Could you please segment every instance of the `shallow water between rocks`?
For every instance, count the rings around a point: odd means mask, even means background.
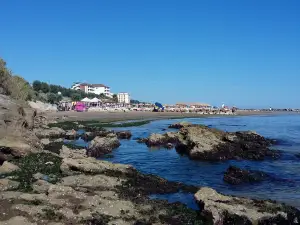
[[[270,199],[279,201],[300,208],[300,156],[296,156],[300,151],[300,115],[294,114],[286,115],[248,116],[224,117],[196,118],[189,118],[183,120],[195,124],[203,124],[226,131],[253,130],[266,137],[279,141],[272,147],[282,151],[281,159],[275,160],[256,161],[242,160],[238,161],[234,160],[222,162],[214,162],[192,161],[188,157],[179,155],[175,149],[168,150],[164,149],[150,149],[144,144],[140,144],[136,142],[135,138],[147,137],[152,133],[164,133],[168,131],[176,131],[173,129],[168,129],[168,125],[176,122],[183,121],[182,119],[163,120],[155,121],[139,127],[119,128],[112,128],[115,130],[131,130],[133,137],[129,140],[121,140],[121,146],[110,154],[112,158],[105,157],[105,160],[117,163],[130,164],[140,171],[145,173],[158,175],[171,181],[176,181],[199,186],[209,186],[224,194],[263,199]],[[243,168],[262,171],[270,175],[268,179],[259,183],[234,186],[227,184],[223,181],[223,175],[229,165],[233,165]],[[165,199],[171,202],[179,201],[194,209],[197,208],[192,195],[181,193],[149,196],[153,198]],[[84,147],[87,143],[80,139],[73,142]]]

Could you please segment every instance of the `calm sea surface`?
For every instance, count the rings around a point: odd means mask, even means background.
[[[112,153],[113,158],[107,159],[109,161],[126,164],[130,164],[142,172],[147,173],[155,174],[172,181],[178,181],[187,184],[212,187],[221,192],[227,194],[256,198],[277,200],[300,208],[300,159],[295,156],[300,153],[300,115],[269,115],[267,116],[219,117],[211,118],[183,119],[186,121],[196,124],[205,124],[226,131],[253,130],[266,137],[278,140],[278,144],[272,147],[282,151],[282,155],[280,159],[276,160],[254,161],[243,160],[239,161],[234,160],[230,161],[213,163],[200,161],[192,161],[188,157],[179,155],[175,150],[155,149],[149,149],[146,145],[137,143],[135,139],[141,137],[147,137],[152,133],[163,133],[171,130],[161,131],[169,126],[168,125],[183,120],[165,120],[155,121],[140,127],[125,128],[132,132],[133,136],[131,140],[121,140],[121,146]],[[234,186],[223,182],[223,175],[229,165],[235,165],[241,168],[263,171],[270,175],[270,178],[260,183]],[[181,201],[196,209],[192,196],[178,193],[177,194],[161,196],[151,196],[166,199],[170,201]],[[77,143],[85,144],[80,139]]]

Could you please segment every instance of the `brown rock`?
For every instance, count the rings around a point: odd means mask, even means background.
[[[106,154],[112,152],[112,150],[120,146],[120,143],[116,135],[114,134],[110,134],[105,137],[95,137],[91,142],[88,147],[88,155],[94,157],[98,157],[104,154]]]
[[[235,197],[223,195],[217,192],[213,189],[207,187],[203,187],[195,194],[195,198],[203,212],[205,214],[209,217],[213,216],[213,222],[215,225],[220,224],[287,224],[297,224],[300,220],[300,216],[298,210],[294,208],[290,207],[286,207],[285,205],[270,201],[256,200]]]

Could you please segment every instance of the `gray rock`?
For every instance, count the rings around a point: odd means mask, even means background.
[[[164,134],[162,134],[154,133],[150,135],[150,137],[145,140],[145,144],[146,143],[148,147],[164,147],[168,148],[172,145],[170,144],[174,144],[178,142],[178,133],[172,132],[168,132]]]
[[[41,139],[41,143],[44,145],[49,145],[50,143],[50,139],[46,138],[42,138],[44,139]]]
[[[120,143],[116,135],[114,134],[109,134],[105,137],[95,137],[91,142],[88,147],[88,155],[94,157],[98,157],[104,154],[106,154],[112,152],[112,150],[120,146]]]
[[[66,132],[65,137],[65,138],[70,140],[75,139],[79,136],[78,135],[76,131],[77,130],[72,129],[74,130],[70,130]]]
[[[2,165],[1,167],[0,165],[0,174],[6,174],[11,173],[15,171],[20,169],[19,167],[9,162],[5,161]]]
[[[0,191],[7,191],[12,189],[16,189],[18,188],[20,183],[16,181],[14,181],[7,179],[0,179]]]
[[[41,180],[44,176],[45,175],[41,173],[37,173],[33,175],[34,179],[39,180]]]
[[[129,131],[120,131],[116,132],[116,134],[119,139],[130,139],[132,137],[132,133]]]
[[[21,216],[16,216],[14,217],[13,217],[8,220],[2,222],[1,224],[8,225],[37,225],[37,223],[33,223],[29,222],[30,221],[26,218]]]
[[[60,157],[65,158],[72,158],[76,159],[85,158],[87,157],[86,149],[79,149],[75,150],[71,149],[64,145],[63,145],[61,150],[60,151]]]
[[[34,191],[37,193],[47,193],[49,188],[52,185],[46,181],[42,180],[37,180],[32,186]]]
[[[94,159],[90,157],[86,158],[64,158],[63,160],[60,168],[64,175],[75,175],[79,173],[98,174],[102,173],[106,171],[113,171],[121,173],[128,173],[132,171],[133,167],[129,165],[117,164],[99,160]]]
[[[60,138],[65,136],[66,132],[62,129],[58,127],[51,127],[53,128],[45,129],[35,129],[35,133],[37,137],[42,138]]]
[[[281,224],[293,224],[292,221],[299,221],[299,213],[297,216],[297,209],[280,204],[275,202],[249,199],[229,196],[223,195],[217,192],[213,189],[207,187],[203,187],[195,194],[195,198],[203,212],[207,214],[211,214],[213,217],[213,221],[215,225],[220,224],[233,224],[233,220],[237,224],[279,224],[274,221],[281,221],[280,225]]]
[[[268,148],[271,144],[271,141],[253,132],[226,132],[205,126],[201,125],[194,125],[182,128],[179,132],[179,142],[176,147],[178,152],[187,154],[191,159],[206,160],[222,160],[239,159],[262,160],[267,157],[271,157],[275,158],[279,156],[279,152]]]
[[[180,128],[191,126],[192,124],[188,122],[182,121],[183,122],[175,123],[169,126],[169,128],[178,129],[182,129]]]

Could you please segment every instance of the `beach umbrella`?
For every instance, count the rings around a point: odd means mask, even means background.
[[[159,108],[164,109],[163,105],[160,103],[156,102],[155,105],[155,106]]]
[[[89,98],[86,97],[80,101],[84,102],[91,102],[91,100]]]
[[[101,102],[101,100],[95,97],[95,99],[94,97],[91,101],[90,99],[90,102],[95,103]]]

